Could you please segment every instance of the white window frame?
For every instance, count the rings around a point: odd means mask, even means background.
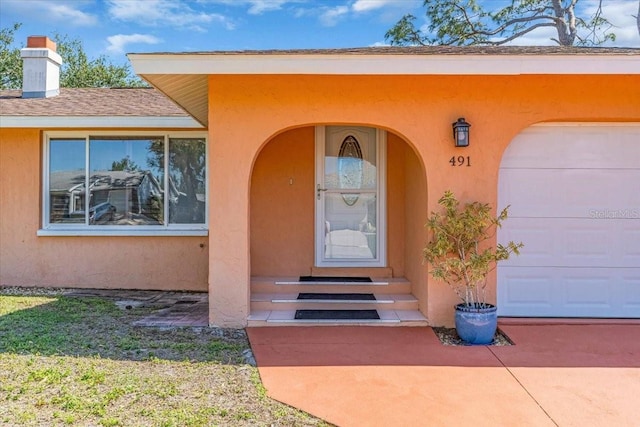
[[[52,131],[44,132],[43,145],[42,190],[42,228],[37,231],[37,236],[208,236],[209,191],[208,184],[209,150],[206,132],[181,131],[177,132],[168,132],[164,130],[156,131]],[[204,139],[205,143],[206,168],[207,168],[205,184],[205,224],[169,224],[168,221],[162,225],[127,226],[117,225],[87,225],[87,221],[81,224],[66,224],[50,223],[49,165],[50,155],[50,140],[55,139],[84,139],[86,144],[85,161],[85,175],[88,174],[89,152],[89,141],[91,137],[145,137],[160,136],[164,137],[165,158],[168,163],[169,139]],[[168,167],[165,167],[164,180],[163,184],[165,189],[169,188],[169,178]],[[165,199],[164,208],[164,218],[168,218],[168,204]],[[85,215],[89,214],[89,209],[85,209]]]

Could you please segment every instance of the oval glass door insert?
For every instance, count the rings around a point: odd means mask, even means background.
[[[350,135],[343,140],[339,151],[338,166],[338,184],[340,189],[345,189],[352,190],[361,188],[363,181],[363,159],[361,147],[357,140],[354,136]],[[340,194],[344,202],[349,206],[353,206],[359,200],[359,194],[349,193]]]

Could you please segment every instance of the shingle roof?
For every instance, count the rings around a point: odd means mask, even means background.
[[[36,98],[22,99],[20,90],[6,90],[0,91],[0,116],[55,116],[130,117],[188,117],[188,114],[157,90],[150,88],[61,88],[59,96],[47,98]]]
[[[554,46],[418,46],[381,46],[377,47],[364,47],[329,49],[310,49],[221,51],[183,52],[172,52],[140,53],[140,55],[226,55],[339,55],[466,55],[613,55],[640,55],[640,48],[594,47]]]

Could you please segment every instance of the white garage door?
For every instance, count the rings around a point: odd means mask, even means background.
[[[498,234],[499,242],[522,241],[525,245],[521,255],[501,264],[498,269],[498,312],[500,316],[640,318],[640,124],[631,126],[573,125],[535,126],[524,131],[515,138],[506,150],[501,163],[499,181],[499,208],[511,205],[509,217]]]

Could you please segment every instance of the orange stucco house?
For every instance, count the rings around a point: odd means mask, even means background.
[[[510,217],[495,239],[524,241],[523,254],[500,266],[490,278],[490,292],[501,316],[640,318],[640,50],[535,47],[463,48],[434,47],[240,52],[129,54],[134,70],[156,89],[58,89],[55,75],[61,59],[48,39],[33,39],[24,50],[26,83],[22,91],[0,91],[0,285],[209,291],[210,325],[237,327],[322,321],[295,319],[298,308],[376,310],[379,319],[324,319],[333,322],[452,325],[455,296],[447,287],[430,279],[420,253],[427,239],[424,223],[445,189],[452,189],[463,201],[482,200],[501,208],[510,204]],[[375,293],[376,300],[299,300],[299,293],[362,293]],[[451,125],[461,117],[470,125],[468,146],[456,146]],[[370,277],[372,282],[353,282],[350,277]]]

